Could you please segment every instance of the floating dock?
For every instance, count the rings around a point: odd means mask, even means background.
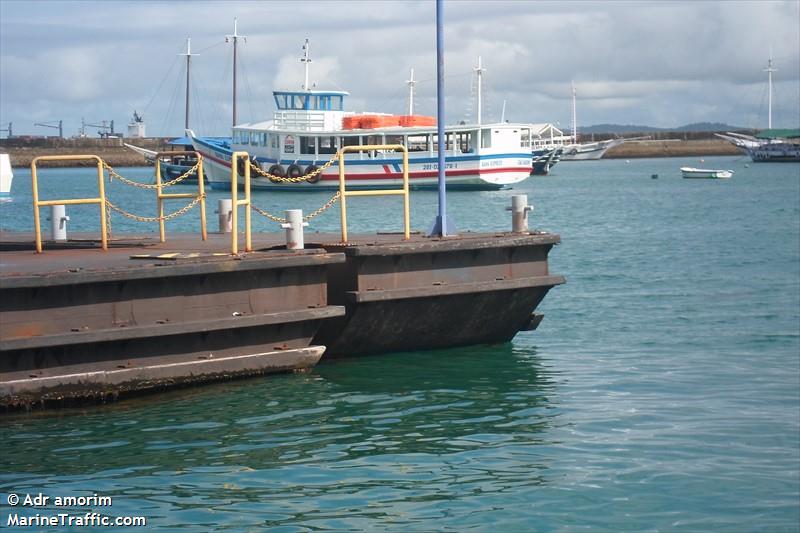
[[[345,246],[336,235],[307,234],[305,250],[287,250],[281,234],[255,234],[252,252],[233,255],[225,251],[230,234],[209,234],[207,242],[192,236],[172,237],[162,244],[156,235],[114,237],[103,252],[99,240],[77,235],[65,243],[45,242],[45,253],[36,255],[32,235],[0,233],[0,410],[10,410],[65,405],[87,401],[101,401],[178,386],[252,375],[305,370],[316,364],[327,348],[329,357],[337,357],[509,341],[518,331],[535,328],[542,316],[532,313],[549,289],[565,280],[548,272],[547,253],[560,240],[557,234],[464,234],[457,237],[429,238],[413,234],[407,242],[397,235],[354,236]]]

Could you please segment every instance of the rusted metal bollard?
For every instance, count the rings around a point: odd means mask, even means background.
[[[308,223],[303,221],[303,217],[302,210],[298,209],[291,210],[286,210],[285,213],[287,222],[280,225],[282,228],[286,229],[286,237],[287,249],[293,250],[296,249],[304,249],[304,234],[303,227],[308,226]]]
[[[527,195],[512,195],[512,206],[505,209],[512,212],[512,232],[517,233],[526,233],[529,231],[528,226],[528,212],[532,212],[533,207],[528,205]]]

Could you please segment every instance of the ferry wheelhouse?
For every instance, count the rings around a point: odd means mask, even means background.
[[[300,91],[274,91],[275,111],[272,121],[240,124],[234,127],[230,144],[192,136],[195,149],[204,155],[211,188],[229,188],[231,176],[230,164],[232,151],[247,151],[255,165],[272,175],[294,177],[310,174],[333,158],[341,146],[401,144],[409,150],[409,182],[412,189],[436,188],[438,175],[438,135],[434,118],[415,115],[359,114],[345,111],[345,100],[349,93],[341,91],[304,90]],[[454,125],[445,127],[446,183],[450,189],[497,189],[525,180],[531,174],[531,125],[508,123],[479,125]],[[346,153],[345,166],[348,188],[361,189],[390,187],[402,183],[402,153],[389,150]],[[253,172],[250,180],[252,188],[288,189],[309,188],[338,189],[338,164],[334,163],[322,173],[299,183],[274,182]]]

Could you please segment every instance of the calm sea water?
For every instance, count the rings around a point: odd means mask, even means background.
[[[146,515],[149,526],[184,530],[363,531],[798,531],[800,527],[800,164],[751,164],[738,157],[709,158],[702,164],[694,158],[560,163],[549,177],[531,178],[513,191],[449,194],[449,211],[459,228],[480,231],[508,229],[510,194],[526,192],[535,208],[530,225],[562,234],[563,243],[551,252],[551,271],[565,275],[569,282],[552,290],[539,309],[547,315],[537,331],[521,333],[510,344],[380,356],[319,365],[313,372],[226,383],[91,408],[0,417],[0,518],[6,526],[8,493],[65,496],[100,494],[113,497],[113,506],[94,509],[109,516]],[[348,203],[352,231],[401,228],[400,201],[390,198]],[[2,229],[31,230],[28,173],[17,171],[11,203],[0,204]],[[44,173],[41,196],[92,194],[92,173],[69,170]],[[270,210],[318,208],[328,195],[257,194],[256,203]],[[436,213],[436,193],[418,192],[412,195],[412,225],[424,231]],[[678,168],[686,164],[736,170],[732,180],[681,180]],[[97,208],[70,208],[70,230],[98,231]],[[153,214],[152,197],[137,200],[114,182],[110,194],[141,214]],[[338,210],[315,220],[310,230],[337,231]],[[121,232],[153,230],[117,217],[113,227]],[[171,230],[193,230],[197,219],[173,222]],[[125,176],[145,176],[147,169],[124,169]],[[20,513],[54,514],[53,506]],[[260,219],[258,227],[276,229]]]

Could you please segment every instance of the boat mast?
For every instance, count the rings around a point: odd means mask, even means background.
[[[768,60],[768,67],[764,71],[768,73],[768,129],[772,129],[772,73],[777,71],[777,69],[772,68],[772,62],[771,51],[770,56]]]
[[[239,35],[237,31],[237,25],[238,19],[234,18],[234,31],[233,35],[226,35],[226,42],[232,39],[233,43],[233,94],[232,125],[235,126],[237,122],[237,48],[238,38],[244,38],[246,41],[246,36]]]
[[[411,68],[411,72],[410,79],[406,81],[409,87],[409,109],[408,114],[413,116],[413,109],[414,87],[417,82],[414,79],[414,70],[415,69]]]
[[[303,88],[304,90],[308,91],[310,90],[309,83],[309,65],[312,61],[309,56],[309,39],[306,38],[304,44],[302,48],[304,52],[304,57],[300,58],[300,61],[305,63],[305,82]]]
[[[481,56],[479,56],[478,61],[478,66],[473,69],[477,74],[477,123],[479,127],[482,123],[482,75],[485,70],[481,64]]]
[[[573,142],[576,143],[578,142],[577,131],[576,102],[576,88],[573,80],[571,83],[572,93],[572,123],[571,125]]]
[[[187,37],[187,52],[179,55],[186,55],[186,84],[185,107],[185,122],[184,129],[189,129],[190,99],[190,59],[192,55],[191,52],[190,39],[191,38]]]

